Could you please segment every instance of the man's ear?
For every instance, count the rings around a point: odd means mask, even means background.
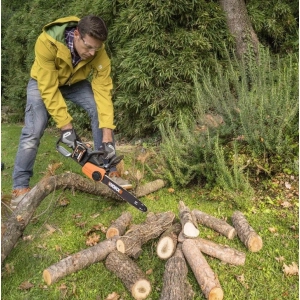
[[[74,31],[74,36],[79,37],[80,35],[79,30],[78,32],[78,28],[77,27]]]

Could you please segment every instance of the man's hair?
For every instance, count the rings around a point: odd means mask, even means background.
[[[80,34],[84,37],[86,34],[92,37],[101,41],[105,41],[107,39],[108,31],[105,23],[102,18],[93,15],[89,15],[84,17],[78,22],[78,30]]]

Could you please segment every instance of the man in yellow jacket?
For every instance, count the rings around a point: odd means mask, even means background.
[[[77,136],[72,124],[73,119],[68,111],[65,99],[69,100],[85,109],[90,117],[95,149],[103,150],[108,160],[115,156],[115,147],[113,135],[114,123],[114,114],[111,96],[112,85],[110,60],[105,50],[104,42],[107,38],[108,31],[104,22],[100,17],[90,15],[80,19],[73,16],[59,19],[45,26],[37,39],[35,47],[35,60],[33,64],[27,89],[27,100],[25,114],[25,124],[22,130],[18,151],[16,156],[13,177],[13,193],[12,206],[16,206],[28,191],[30,178],[33,174],[33,168],[41,138],[47,125],[49,117],[53,118],[57,126],[61,131],[61,141],[73,149]],[[119,184],[128,190],[132,186],[125,180],[119,177],[116,170],[109,175]],[[88,76],[92,76],[92,81],[87,80]]]

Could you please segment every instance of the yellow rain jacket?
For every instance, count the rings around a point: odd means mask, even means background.
[[[59,89],[60,86],[73,84],[86,79],[92,74],[92,79],[91,83],[97,107],[99,119],[100,127],[114,129],[113,103],[111,97],[111,91],[113,87],[110,74],[111,70],[111,63],[104,46],[100,51],[96,52],[96,55],[86,60],[81,60],[73,69],[72,62],[71,53],[66,44],[64,32],[67,27],[75,27],[80,19],[72,16],[59,19],[43,27],[43,31],[37,39],[35,47],[35,59],[31,71],[31,77],[36,80],[43,100],[48,111],[55,121],[59,129],[72,121],[72,117],[68,114],[66,103]]]

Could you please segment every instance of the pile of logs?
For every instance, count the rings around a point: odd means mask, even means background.
[[[226,245],[221,245],[199,237],[199,225],[203,225],[216,231],[231,240],[238,236],[249,251],[256,252],[262,248],[262,239],[250,225],[243,214],[237,210],[232,216],[232,226],[225,221],[212,216],[198,210],[191,210],[180,200],[179,205],[179,219],[173,212],[155,213],[148,213],[144,223],[131,225],[132,217],[129,212],[125,212],[111,224],[106,233],[106,240],[100,242],[94,246],[67,257],[43,271],[43,277],[46,283],[50,285],[68,275],[99,261],[104,261],[105,267],[117,276],[135,299],[146,299],[151,291],[151,283],[144,272],[140,269],[136,261],[142,252],[142,246],[152,239],[158,239],[156,251],[159,258],[166,261],[163,279],[163,285],[160,300],[192,299],[194,295],[192,287],[187,280],[188,263],[206,299],[213,300],[219,300],[223,299],[224,294],[217,275],[210,267],[203,253],[232,265],[245,265],[246,254]]]

